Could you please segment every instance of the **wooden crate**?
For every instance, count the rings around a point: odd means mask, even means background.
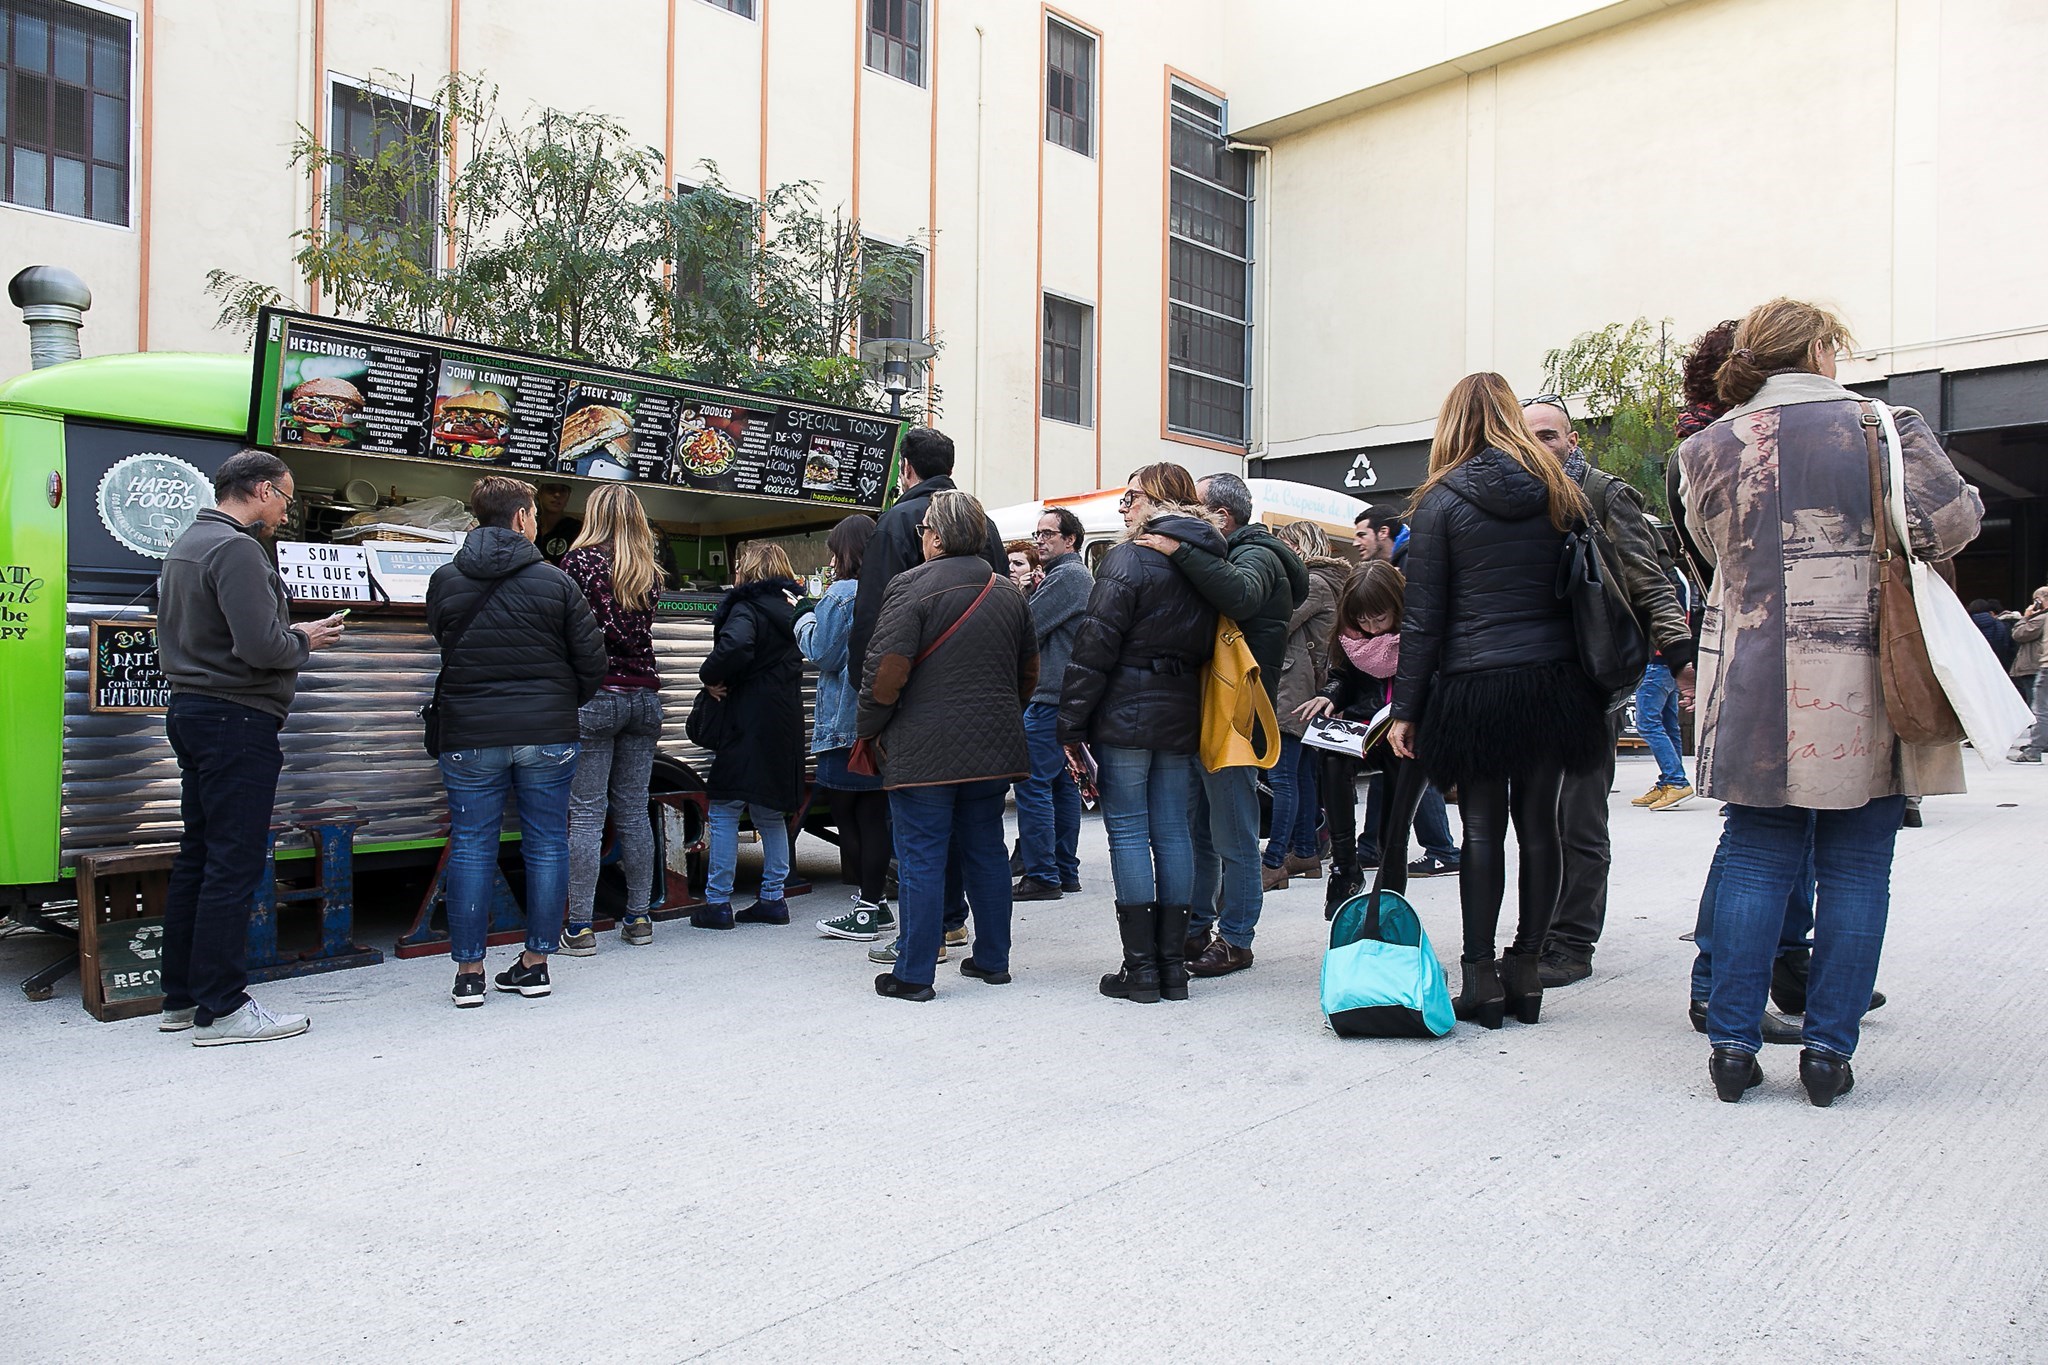
[[[156,845],[115,852],[81,854],[77,871],[79,915],[79,962],[82,999],[86,1009],[98,1020],[111,1021],[160,1012],[162,1001],[160,977],[125,946],[133,941],[154,938],[159,961],[169,871],[176,853],[176,845]],[[147,984],[125,978],[144,976]]]

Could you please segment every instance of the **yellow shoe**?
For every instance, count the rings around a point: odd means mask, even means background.
[[[1663,811],[1673,809],[1691,799],[1695,794],[1695,789],[1689,785],[1669,786],[1662,788],[1658,800],[1649,807],[1654,811]]]
[[[945,930],[942,947],[965,947],[969,945],[970,939],[969,929],[964,925],[958,928]]]
[[[1666,789],[1662,783],[1658,783],[1640,797],[1634,799],[1631,803],[1634,807],[1652,807],[1660,800]]]

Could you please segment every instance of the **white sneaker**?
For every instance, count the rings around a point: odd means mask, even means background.
[[[303,1015],[274,1015],[251,998],[241,1008],[209,1025],[194,1027],[194,1046],[207,1046],[268,1041],[296,1036],[309,1030],[310,1019]]]
[[[177,1010],[165,1010],[161,1012],[158,1031],[164,1033],[171,1033],[189,1030],[195,1026],[196,1016],[196,1007]]]

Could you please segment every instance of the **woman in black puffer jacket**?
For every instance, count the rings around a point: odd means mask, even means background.
[[[1134,472],[1120,505],[1128,537],[1103,558],[1063,683],[1058,728],[1062,743],[1089,743],[1096,758],[1124,958],[1122,971],[1102,978],[1102,994],[1146,1003],[1188,996],[1184,951],[1193,885],[1193,854],[1190,803],[1194,756],[1200,746],[1202,679],[1213,650],[1216,614],[1167,557],[1128,539],[1154,530],[1223,557],[1228,550],[1222,534],[1203,517],[1191,474],[1178,464],[1159,463]]]
[[[1406,603],[1389,741],[1399,755],[1420,758],[1436,785],[1460,788],[1465,839],[1459,886],[1464,925],[1463,994],[1454,1002],[1459,1016],[1498,1028],[1508,1007],[1533,1025],[1542,1004],[1536,961],[1561,888],[1562,858],[1558,804],[1563,775],[1597,767],[1609,742],[1602,696],[1581,670],[1571,609],[1555,587],[1566,530],[1586,515],[1585,500],[1558,460],[1532,438],[1513,391],[1499,374],[1479,373],[1458,381],[1441,410],[1432,446],[1429,477],[1415,496],[1407,563]],[[1511,817],[1520,853],[1519,918],[1514,944],[1496,964],[1495,939],[1505,887],[1505,837]]]

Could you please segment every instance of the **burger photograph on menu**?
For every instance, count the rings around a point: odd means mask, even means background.
[[[432,434],[432,453],[438,457],[481,463],[499,463],[505,458],[507,437],[512,426],[511,406],[501,394],[489,388],[473,388],[437,399]]]
[[[602,403],[593,403],[572,410],[563,421],[558,449],[561,468],[587,477],[629,480],[633,476],[628,462],[634,447],[631,416],[622,408]]]
[[[286,443],[307,446],[353,447],[358,441],[357,427],[364,405],[363,395],[353,383],[338,377],[317,377],[305,381],[292,390],[280,422],[279,441]]]

